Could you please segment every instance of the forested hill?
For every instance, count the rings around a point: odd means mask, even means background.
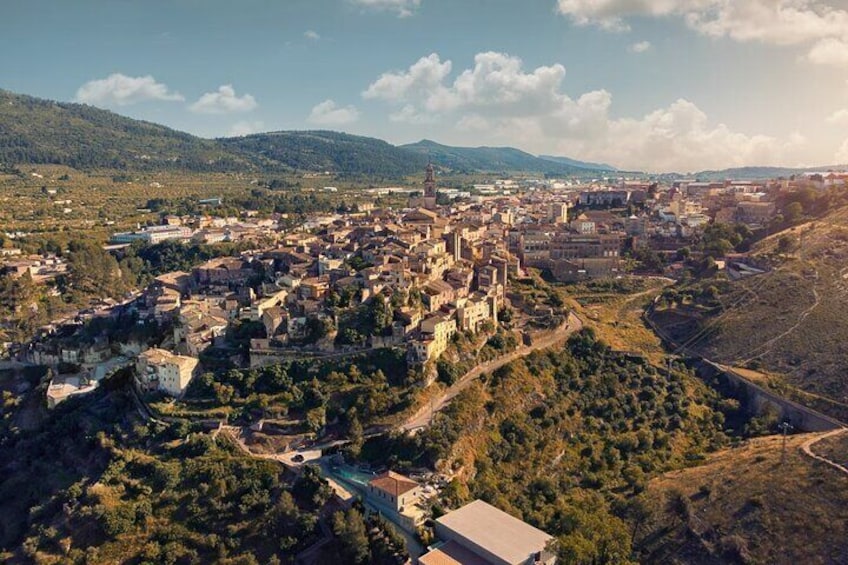
[[[83,169],[103,168],[148,170],[153,169],[228,170],[248,165],[244,158],[228,153],[216,142],[199,138],[156,124],[127,118],[111,112],[80,104],[53,102],[0,90],[0,163],[7,165],[29,164],[61,164]]]
[[[400,177],[420,171],[426,166],[426,157],[391,145],[381,140],[326,131],[280,132],[212,140],[204,139],[159,125],[126,117],[87,105],[49,101],[0,90],[0,164],[10,165],[31,164],[61,164],[83,169],[97,169],[217,171],[327,171],[358,175]]]
[[[584,164],[577,166],[578,161],[566,162],[540,158],[520,150],[509,147],[455,147],[443,145],[429,140],[423,140],[413,144],[408,144],[401,147],[429,157],[433,162],[460,172],[484,171],[497,172],[523,172],[569,176],[574,175],[583,176],[595,172]]]
[[[332,172],[346,175],[376,178],[398,178],[420,173],[430,159],[441,168],[461,172],[523,172],[540,175],[585,176],[597,173],[582,165],[543,159],[513,148],[472,148],[450,147],[429,141],[403,146],[395,146],[382,140],[328,131],[284,131],[218,139],[204,139],[157,124],[133,119],[87,105],[50,101],[0,90],[0,165],[9,167],[30,164],[59,164],[84,169],[289,172],[294,171]]]
[[[539,158],[545,160],[552,161],[568,165],[583,169],[589,169],[599,171],[604,171],[615,172],[619,170],[611,165],[604,163],[596,163],[577,160],[566,157],[547,155],[539,155]]]
[[[265,169],[291,169],[305,171],[326,171],[375,177],[396,177],[419,173],[425,168],[428,160],[425,156],[390,144],[382,140],[330,131],[279,131],[217,140],[222,148],[251,160],[258,166]]]

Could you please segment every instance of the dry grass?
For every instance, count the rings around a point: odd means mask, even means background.
[[[816,454],[825,457],[838,464],[848,467],[848,434],[843,433],[841,434],[827,438],[813,445],[811,449]]]
[[[669,285],[670,281],[663,279],[638,279],[644,284],[634,292],[611,293],[606,291],[595,292],[580,286],[569,289],[568,302],[587,327],[592,327],[600,338],[614,349],[625,351],[637,351],[644,355],[654,364],[662,363],[665,354],[661,341],[645,324],[641,317],[645,307]]]
[[[785,462],[781,461],[781,438],[776,436],[753,440],[740,447],[717,453],[702,466],[668,473],[650,482],[648,497],[655,511],[653,521],[641,532],[649,556],[648,561],[675,563],[691,562],[814,563],[848,563],[848,546],[845,541],[848,530],[848,476],[802,454],[799,446],[810,436],[801,435],[788,438]],[[689,517],[680,519],[663,507],[669,493],[681,493],[690,506]],[[656,539],[644,538],[651,529],[658,533]]]
[[[824,400],[848,405],[848,383],[845,379],[845,343],[848,338],[848,322],[844,315],[848,305],[848,207],[834,211],[824,218],[771,236],[754,246],[754,255],[769,258],[775,265],[774,271],[730,284],[730,290],[719,297],[726,308],[723,313],[704,318],[703,312],[684,307],[657,313],[656,321],[667,326],[679,341],[685,341],[704,328],[711,330],[707,336],[696,341],[693,348],[706,357],[730,365],[745,366],[766,372],[776,381]],[[777,242],[786,235],[795,241],[795,248],[790,255],[777,255]],[[690,316],[691,324],[682,324],[680,315]]]

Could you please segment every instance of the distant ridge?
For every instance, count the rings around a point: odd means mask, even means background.
[[[796,175],[811,173],[833,171],[848,171],[848,164],[841,165],[833,165],[805,168],[773,167],[759,167],[755,166],[703,171],[689,175],[680,175],[686,177],[695,178],[702,180],[724,180],[728,179],[747,180],[763,180],[779,178],[786,178]]]
[[[61,164],[81,169],[156,170],[178,170],[224,172],[246,171],[270,173],[325,171],[343,175],[398,179],[421,172],[431,157],[440,168],[464,172],[523,172],[544,175],[587,175],[587,168],[538,158],[515,148],[456,148],[425,141],[407,146],[396,146],[378,139],[330,131],[282,131],[227,138],[205,139],[149,122],[133,119],[88,105],[56,102],[0,90],[0,165]]]
[[[552,161],[578,168],[600,171],[618,172],[620,170],[608,164],[599,163],[586,162],[569,158],[568,157],[545,155],[539,155],[540,160],[541,159]]]
[[[549,159],[540,158],[526,152],[510,147],[455,147],[440,144],[434,141],[425,139],[416,143],[408,144],[400,147],[429,157],[440,165],[461,172],[483,171],[490,172],[522,172],[569,176],[575,175],[584,176],[593,172],[601,172],[587,164],[578,165]],[[577,160],[572,163],[582,163]]]
[[[585,162],[561,156],[536,156],[512,147],[453,147],[428,140],[397,146],[378,139],[330,131],[283,131],[215,139],[205,139],[150,122],[128,118],[110,111],[82,104],[57,102],[0,90],[0,165],[61,164],[81,169],[158,170],[276,173],[327,171],[343,175],[398,179],[419,173],[431,158],[438,167],[461,173],[522,173],[567,177],[596,178],[620,171],[608,164]],[[685,175],[674,173],[651,176],[667,178],[697,178],[703,180],[723,180],[729,178],[748,180],[784,177],[811,172],[848,169],[848,165],[809,168],[749,167],[706,171]],[[627,175],[638,176],[643,173],[632,172]]]
[[[10,165],[27,164],[60,164],[82,169],[106,168],[111,169],[134,169],[236,170],[250,165],[249,161],[225,151],[214,141],[206,140],[153,123],[127,118],[109,111],[82,104],[54,102],[0,90],[0,162]]]
[[[427,163],[427,157],[393,145],[383,140],[330,131],[279,131],[216,140],[222,148],[250,160],[258,167],[271,170],[285,169],[301,171],[329,171],[352,175],[365,175],[373,177],[401,177],[422,172]]]

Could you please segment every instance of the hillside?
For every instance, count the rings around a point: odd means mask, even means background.
[[[778,375],[782,383],[842,404],[833,406],[828,412],[843,419],[848,412],[848,382],[845,378],[845,340],[848,335],[848,322],[843,314],[848,304],[848,209],[844,206],[819,219],[776,234],[758,243],[752,251],[753,261],[774,266],[768,273],[731,282],[723,272],[679,291],[697,294],[712,285],[718,292],[718,306],[711,308],[686,299],[657,309],[653,318],[670,332],[678,343],[691,342],[688,347],[702,355],[722,363],[764,370]],[[783,253],[777,248],[784,245]]]
[[[278,463],[247,457],[224,435],[208,434],[201,426],[182,421],[169,425],[142,419],[133,403],[127,373],[116,375],[85,399],[70,399],[49,414],[43,405],[44,375],[29,374],[30,391],[16,398],[9,391],[19,389],[24,378],[0,371],[0,390],[5,392],[0,420],[0,502],[4,511],[0,517],[0,562],[13,564],[214,563],[245,564],[293,562],[296,555],[323,537],[317,519],[325,517],[338,537],[322,547],[327,563],[347,563],[351,545],[369,553],[369,563],[393,565],[404,560],[396,558],[397,544],[383,522],[372,517],[365,520],[357,513],[336,514],[329,487],[311,469],[293,478]],[[341,522],[357,525],[362,537],[347,536],[337,526]]]
[[[726,563],[848,563],[848,547],[845,542],[848,525],[848,476],[803,454],[800,446],[809,436],[789,437],[785,462],[781,463],[781,438],[774,436],[750,441],[742,446],[715,454],[699,467],[670,472],[650,482],[644,498],[647,504],[646,518],[634,530],[640,561],[647,563],[721,564]],[[844,434],[838,438],[843,454],[848,448],[848,438]],[[821,449],[818,444],[813,447],[816,452]]]
[[[668,470],[685,466],[726,445],[724,423],[735,414],[721,412],[727,407],[716,393],[689,375],[682,366],[662,371],[645,359],[612,350],[590,329],[573,334],[564,346],[536,352],[493,371],[460,393],[443,411],[437,413],[431,426],[412,437],[377,438],[363,447],[363,456],[377,464],[391,459],[399,466],[435,468],[448,472],[455,478],[441,494],[440,504],[451,509],[472,498],[481,498],[559,538],[559,555],[564,563],[629,563],[631,539],[625,508],[629,499],[644,488],[650,478]]]
[[[205,140],[156,124],[127,118],[111,112],[85,105],[49,101],[0,90],[0,163],[8,165],[29,164],[59,164],[81,169],[104,168],[108,169],[217,171],[243,169],[250,161],[229,153],[213,141]]]
[[[614,166],[603,163],[599,163],[587,162],[560,156],[544,155],[539,155],[539,158],[542,159],[559,163],[574,167],[599,171],[611,171],[609,172],[619,171]]]
[[[327,171],[352,175],[366,175],[374,177],[394,177],[421,174],[427,163],[426,157],[377,139],[327,131],[283,131],[216,140],[223,149],[251,160],[264,169],[286,169],[302,171]]]
[[[403,148],[428,157],[434,162],[458,172],[484,171],[493,172],[522,172],[570,176],[574,175],[581,176],[595,174],[599,172],[583,166],[540,158],[520,150],[508,147],[455,147],[443,145],[429,140],[423,140],[416,143],[400,146]]]
[[[716,170],[710,170],[698,172],[688,176],[705,181],[719,181],[728,179],[745,180],[758,180],[780,178],[787,178],[808,173],[836,170],[844,170],[848,169],[848,164],[840,165],[829,165],[811,168],[767,167],[760,167],[754,166]]]
[[[50,101],[0,90],[0,165],[11,166],[33,164],[66,165],[80,170],[107,169],[142,171],[239,172],[246,171],[278,172],[325,171],[348,176],[368,176],[374,178],[398,178],[420,173],[430,158],[439,166],[463,173],[492,172],[524,172],[536,174],[583,175],[597,174],[590,164],[558,158],[554,160],[541,159],[514,148],[457,148],[426,141],[404,146],[395,146],[382,140],[330,131],[284,131],[210,140],[201,138],[156,124],[133,119],[87,105]]]
[[[303,171],[328,171],[358,175],[391,176],[398,177],[421,171],[426,164],[426,159],[417,154],[393,146],[381,140],[332,132],[281,132],[212,140],[203,139],[156,124],[124,117],[112,112],[81,104],[61,103],[0,91],[0,163],[8,165],[33,164],[59,164],[81,169],[116,169],[140,171],[176,170],[218,172],[257,170],[272,172]]]

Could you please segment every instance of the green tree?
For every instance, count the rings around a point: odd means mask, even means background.
[[[368,539],[366,523],[360,511],[354,508],[344,511],[335,512],[332,521],[332,529],[338,540],[340,552],[346,563],[361,564],[369,563],[372,557]]]
[[[782,235],[778,240],[777,249],[779,253],[787,253],[793,248],[794,244],[794,238],[788,235]]]
[[[788,204],[784,210],[783,214],[787,222],[793,223],[799,219],[803,215],[804,211],[804,206],[799,202],[795,201]]]
[[[359,457],[364,443],[364,432],[358,417],[354,413],[350,418],[348,437],[351,442],[347,444],[346,449],[351,458],[355,459]]]

